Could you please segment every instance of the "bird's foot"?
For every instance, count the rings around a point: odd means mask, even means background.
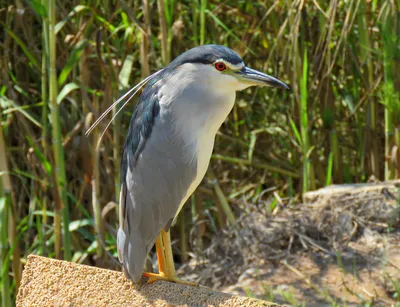
[[[172,282],[176,283],[181,284],[192,286],[198,286],[198,284],[191,282],[186,281],[179,278],[175,275],[176,276],[168,276],[162,273],[158,274],[156,273],[152,273],[144,272],[142,276],[148,279],[146,283],[150,284],[156,281],[161,280]]]

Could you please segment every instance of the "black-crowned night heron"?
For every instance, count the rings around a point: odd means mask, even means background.
[[[205,175],[213,149],[215,134],[230,112],[234,104],[236,92],[255,85],[288,88],[284,83],[268,75],[246,67],[239,55],[227,47],[216,45],[206,45],[194,48],[180,55],[165,68],[146,79],[148,83],[141,96],[132,117],[124,147],[121,165],[120,224],[117,240],[118,256],[123,265],[125,275],[136,283],[143,277],[149,277],[148,281],[163,280],[186,283],[177,277],[174,265],[169,233],[169,228],[174,222],[183,205],[199,184]],[[155,242],[159,268],[159,274],[143,273],[145,259]]]

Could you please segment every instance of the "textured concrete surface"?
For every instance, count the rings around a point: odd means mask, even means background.
[[[102,269],[38,256],[30,255],[24,269],[22,280],[17,299],[17,306],[115,306],[150,306],[154,307],[163,306],[214,306],[225,307],[246,306],[250,307],[263,306],[279,306],[275,304],[249,298],[234,296],[227,294],[213,291],[207,288],[199,287],[193,287],[162,281],[158,281],[150,285],[146,284],[140,287],[133,284],[120,272]]]

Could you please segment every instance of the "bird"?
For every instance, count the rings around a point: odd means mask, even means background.
[[[164,68],[145,79],[147,83],[137,103],[131,118],[123,148],[120,170],[121,182],[119,206],[119,219],[120,223],[117,235],[118,258],[122,265],[126,277],[138,284],[144,277],[150,283],[160,280],[192,285],[194,284],[178,278],[174,264],[169,231],[186,201],[200,184],[208,168],[213,149],[217,131],[228,116],[234,105],[236,93],[251,86],[267,86],[285,89],[289,88],[285,83],[269,75],[247,67],[238,53],[227,47],[220,45],[201,45],[188,50],[177,57]],[[155,244],[156,245],[159,273],[144,272],[145,259]]]

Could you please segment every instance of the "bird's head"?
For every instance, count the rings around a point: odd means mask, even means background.
[[[245,65],[242,59],[236,52],[229,48],[219,45],[203,45],[191,49],[182,54],[168,65],[175,70],[180,70],[191,74],[185,74],[197,79],[196,82],[205,82],[213,85],[214,88],[221,87],[235,91],[239,91],[252,86],[263,86],[276,87],[286,89],[290,89],[287,85],[281,81],[273,77],[266,74],[250,68]]]

